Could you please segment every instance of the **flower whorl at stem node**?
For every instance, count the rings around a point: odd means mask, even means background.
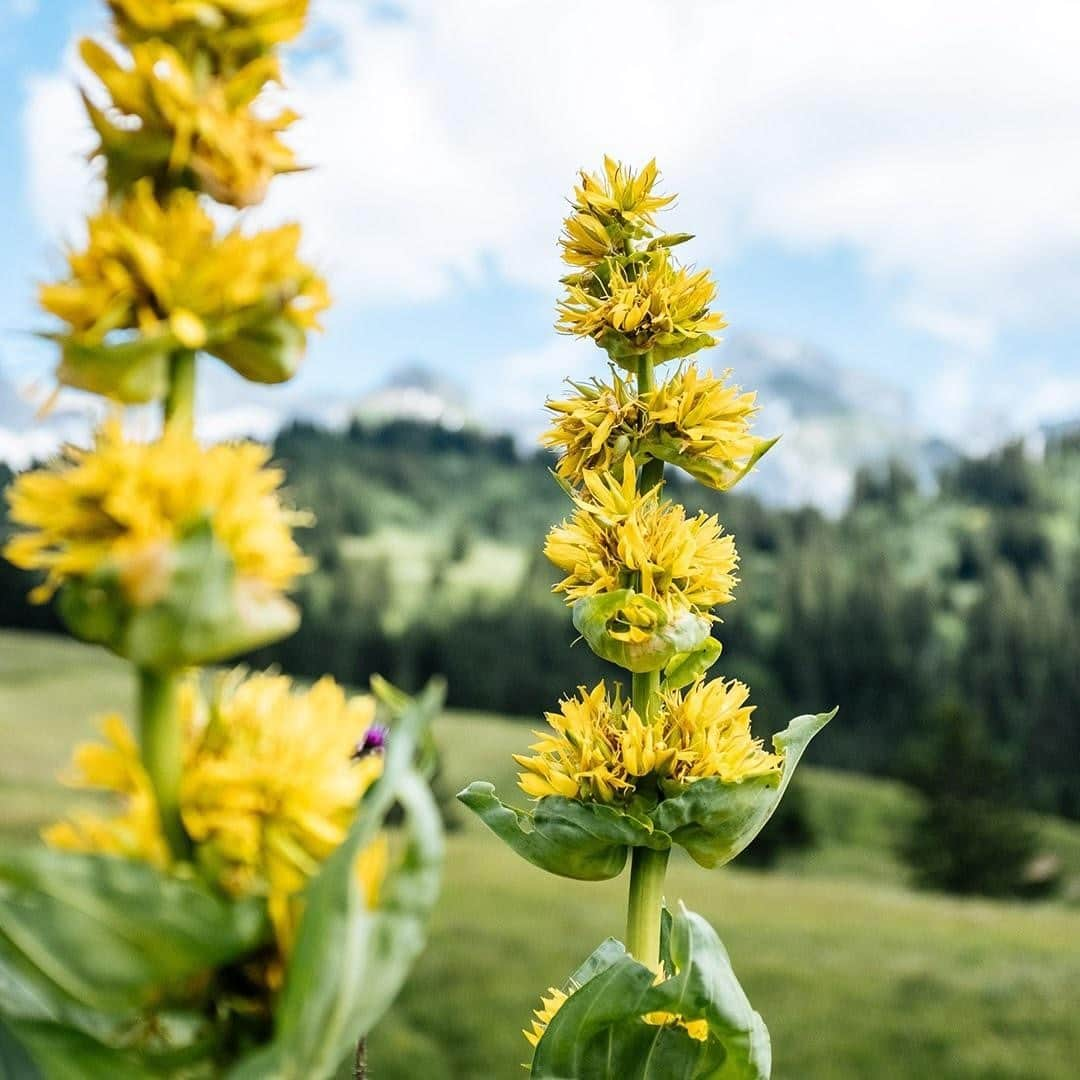
[[[765,750],[761,741],[752,737],[749,725],[753,707],[747,704],[749,692],[743,683],[718,679],[707,682],[699,681],[684,691],[665,691],[654,714],[646,720],[622,696],[618,686],[612,695],[603,681],[590,690],[580,686],[577,695],[562,700],[559,713],[546,713],[550,732],[534,732],[540,740],[530,747],[534,756],[515,755],[514,759],[525,771],[519,776],[521,790],[535,798],[555,795],[588,801],[625,802],[639,794],[654,800],[698,780],[713,777],[727,784],[779,772],[783,758]]]
[[[153,40],[131,46],[131,65],[124,64],[90,38],[81,44],[82,59],[109,92],[111,111],[98,108],[88,96],[83,99],[100,141],[94,154],[105,159],[107,184],[111,195],[126,193],[141,177],[152,177],[159,192],[181,186],[205,192],[219,202],[240,208],[261,202],[273,176],[300,170],[293,153],[278,137],[299,117],[289,109],[270,116],[251,107],[266,84],[280,82],[280,64],[273,55],[256,59],[226,79],[199,79],[175,48],[165,42]]]
[[[661,498],[656,488],[643,494],[637,491],[634,464],[628,456],[623,463],[620,480],[610,474],[588,472],[583,476],[584,492],[575,499],[577,509],[571,518],[550,530],[544,554],[567,575],[554,589],[565,594],[568,603],[624,589],[633,580],[636,593],[659,605],[669,621],[688,611],[712,621],[711,609],[733,599],[738,558],[732,536],[725,534],[716,517],[701,513],[689,518],[681,505]],[[626,631],[629,641],[642,638],[632,625]]]
[[[180,815],[194,846],[193,859],[209,878],[231,896],[266,895],[282,953],[289,951],[299,914],[296,901],[303,886],[344,838],[362,796],[382,771],[383,757],[375,753],[358,760],[351,753],[372,725],[376,706],[370,696],[349,696],[328,676],[302,692],[287,677],[236,671],[217,677],[206,697],[194,679],[185,682],[178,700],[183,736],[184,769],[180,794]],[[170,862],[153,791],[133,739],[121,717],[113,715],[104,721],[105,742],[85,743],[77,749],[67,781],[74,786],[111,792],[119,802],[114,814],[79,813],[44,830],[47,843],[68,850],[115,853],[164,867]],[[374,906],[387,861],[387,846],[381,840],[363,854],[356,869],[369,907]]]
[[[249,380],[272,383],[292,377],[304,353],[308,331],[319,329],[318,317],[330,302],[325,283],[298,255],[300,228],[293,224],[249,235],[233,228],[221,235],[195,193],[181,189],[159,203],[149,180],[143,179],[119,205],[106,207],[90,219],[87,248],[69,255],[69,278],[40,288],[41,306],[69,326],[66,331],[49,334],[63,349],[58,378],[62,383],[132,404],[163,397],[168,390],[169,358],[179,349],[202,350],[220,358]]]
[[[776,441],[757,438],[749,430],[757,410],[756,395],[727,384],[730,371],[718,378],[710,372],[701,373],[694,363],[686,363],[656,389],[639,394],[614,369],[610,384],[596,379],[584,384],[570,383],[575,393],[563,399],[549,399],[547,407],[553,418],[551,427],[541,436],[541,444],[559,452],[555,473],[575,487],[584,484],[586,474],[619,470],[628,455],[637,463],[656,458],[679,467],[710,487],[728,491]]]

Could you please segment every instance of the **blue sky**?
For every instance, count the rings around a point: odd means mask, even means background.
[[[313,28],[289,59],[287,99],[306,115],[293,140],[313,172],[283,180],[251,224],[297,216],[307,228],[308,252],[327,272],[337,303],[292,394],[358,395],[404,363],[420,362],[463,383],[479,411],[496,422],[517,423],[566,375],[598,369],[599,353],[557,337],[550,326],[559,270],[553,242],[576,166],[595,167],[604,151],[636,164],[656,153],[668,188],[681,193],[671,226],[696,232],[689,257],[713,268],[732,331],[813,344],[845,366],[874,373],[910,391],[913,423],[961,441],[1080,414],[1080,157],[1075,134],[1080,115],[1080,9],[1066,0],[1027,3],[1023,25],[1014,24],[1016,6],[915,0],[898,6],[827,0],[819,4],[625,0],[622,4],[481,0],[404,0],[398,4],[313,0]],[[0,141],[4,244],[0,254],[0,368],[9,380],[48,382],[50,352],[20,332],[42,325],[33,307],[33,282],[58,270],[62,238],[77,236],[79,215],[94,203],[92,175],[79,161],[86,137],[75,94],[74,39],[105,24],[99,0],[0,0]],[[741,383],[753,386],[753,371],[737,371]],[[710,359],[725,367],[723,345]]]

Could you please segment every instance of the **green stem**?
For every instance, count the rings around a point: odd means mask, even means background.
[[[631,680],[631,702],[634,709],[642,720],[647,720],[653,714],[660,686],[660,671],[633,674]]]
[[[165,835],[174,857],[182,859],[189,855],[190,844],[182,825],[180,811],[180,789],[183,759],[183,738],[178,703],[178,674],[174,672],[162,673],[141,668],[138,672],[138,697],[139,737],[142,761],[154,790]]]
[[[661,915],[665,874],[670,854],[669,850],[658,851],[642,847],[634,847],[632,853],[626,937],[626,949],[636,960],[656,971],[660,971],[660,949]]]
[[[640,962],[658,971],[660,963],[660,935],[664,882],[669,856],[669,850],[658,851],[636,846],[632,851],[627,917],[626,946],[631,955]],[[632,674],[631,693],[633,707],[640,717],[646,721],[655,714],[660,692],[660,671]],[[646,492],[663,483],[664,463],[658,459],[651,459],[642,465],[638,478],[638,492]],[[651,355],[645,354],[638,358],[637,388],[640,395],[655,390],[655,373]]]
[[[194,351],[188,350],[179,350],[172,355],[170,363],[170,383],[164,406],[165,423],[171,428],[188,435],[193,433],[194,421],[196,358]]]
[[[642,465],[638,481],[638,491],[646,492],[663,483],[664,469],[664,463],[661,459],[651,458]],[[637,381],[638,394],[643,394],[651,392],[655,389],[655,378],[654,365],[650,352],[638,356]]]

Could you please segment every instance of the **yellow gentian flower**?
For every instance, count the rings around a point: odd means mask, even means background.
[[[658,362],[716,343],[710,333],[726,326],[723,316],[708,310],[717,289],[708,271],[691,271],[676,265],[665,248],[650,253],[645,261],[624,266],[612,261],[606,280],[594,273],[585,275],[584,280],[568,283],[565,297],[559,301],[556,329],[565,334],[592,338],[624,366],[630,366],[629,359],[650,352]]]
[[[298,170],[293,152],[278,138],[298,117],[291,110],[269,115],[250,106],[267,82],[280,82],[279,62],[271,55],[253,61],[228,79],[198,79],[177,51],[164,42],[150,41],[132,47],[130,68],[120,64],[113,55],[89,38],[81,43],[82,59],[109,91],[113,111],[123,119],[119,121],[87,100],[88,111],[101,140],[96,153],[105,158],[109,190],[123,192],[141,176],[152,175],[163,183],[198,188],[223,203],[242,208],[261,201],[273,176]]]
[[[761,741],[752,737],[749,723],[754,708],[746,704],[748,690],[741,682],[718,679],[694,684],[685,691],[665,691],[654,716],[643,719],[617,688],[612,695],[603,680],[593,688],[579,687],[577,694],[560,701],[560,711],[545,714],[550,730],[533,732],[539,740],[530,746],[533,755],[515,755],[514,761],[525,770],[519,776],[519,787],[534,799],[554,795],[586,801],[612,802],[629,800],[640,788],[657,795],[659,784],[676,787],[710,777],[730,784],[780,771],[783,758],[765,750]]]
[[[639,594],[657,602],[670,618],[686,610],[711,618],[710,609],[730,601],[738,579],[735,575],[738,559],[733,538],[725,533],[715,517],[701,513],[688,518],[682,505],[661,499],[656,489],[641,495],[610,476],[586,474],[585,485],[594,502],[580,496],[574,516],[551,529],[545,545],[545,556],[567,575],[554,587],[571,602],[632,586]],[[624,481],[633,469],[628,459],[622,475]]]
[[[208,700],[192,678],[183,685],[178,699],[184,736],[184,767],[180,798],[181,820],[194,845],[193,860],[213,883],[232,896],[265,895],[281,952],[287,956],[301,915],[300,895],[306,883],[344,838],[364,792],[382,772],[381,754],[356,754],[372,727],[376,708],[370,696],[350,696],[328,676],[307,690],[297,690],[285,676],[237,671],[217,677]],[[58,848],[124,855],[167,867],[169,859],[154,796],[139,759],[138,747],[120,717],[112,716],[105,721],[106,744],[88,743],[76,749],[71,784],[111,792],[119,801],[113,814],[79,814],[44,830],[45,841]],[[389,861],[386,838],[378,838],[357,860],[357,879],[368,907],[375,907]]]
[[[289,377],[304,349],[307,332],[319,328],[318,316],[329,304],[325,282],[298,257],[299,227],[293,224],[247,236],[235,228],[220,236],[194,191],[179,190],[159,205],[150,180],[140,180],[120,205],[107,207],[90,219],[86,249],[68,255],[69,278],[40,288],[41,307],[68,325],[65,331],[53,335],[65,349],[58,376],[63,383],[126,401],[148,400],[165,392],[167,356],[178,348],[201,349],[220,357],[249,379],[272,383]],[[160,365],[159,377],[125,382],[128,358],[135,351],[134,366]]]
[[[674,202],[676,195],[662,196],[654,194],[653,190],[660,175],[654,158],[637,173],[606,155],[602,173],[580,172],[580,182],[574,189],[573,205],[578,213],[592,215],[602,220],[614,218],[645,226],[652,226],[655,222],[654,214]]]
[[[683,468],[709,486],[728,490],[774,442],[753,436],[750,426],[757,411],[756,395],[727,384],[728,371],[718,378],[688,362],[655,390],[639,395],[616,373],[609,384],[598,381],[572,385],[576,393],[564,399],[549,400],[546,407],[554,415],[551,427],[541,436],[541,444],[559,452],[555,473],[574,486],[583,485],[588,474],[618,470],[628,456],[638,464],[654,456]]]
[[[168,591],[174,549],[191,526],[205,519],[232,559],[239,581],[259,590],[285,590],[312,566],[292,539],[292,525],[308,523],[308,516],[284,508],[278,494],[284,473],[266,466],[270,451],[254,443],[224,444],[204,448],[185,433],[168,429],[159,441],[145,444],[126,440],[118,421],[109,421],[98,431],[92,451],[68,447],[55,465],[19,475],[6,492],[10,521],[21,529],[6,544],[3,555],[21,569],[46,571],[46,580],[30,594],[33,601],[42,603],[67,581],[84,579],[104,568],[115,568],[128,602],[137,607],[152,604]]]

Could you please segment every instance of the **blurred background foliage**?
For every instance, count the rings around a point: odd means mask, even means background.
[[[841,710],[778,814],[735,868],[702,876],[675,859],[668,889],[716,924],[754,1004],[771,1020],[779,1078],[881,1077],[1071,1078],[1080,1053],[1076,987],[1080,979],[1080,438],[1058,438],[1036,459],[1016,445],[948,467],[931,492],[920,488],[902,463],[859,471],[849,508],[833,519],[812,508],[778,509],[741,494],[718,497],[685,483],[677,497],[720,515],[739,543],[744,581],[717,632],[725,647],[717,671],[747,680],[759,706],[754,729],[766,735],[796,714],[840,703]],[[520,862],[453,810],[452,793],[476,776],[491,778],[506,797],[515,793],[512,753],[522,751],[542,713],[577,684],[616,674],[578,643],[539,550],[543,533],[567,507],[542,455],[519,454],[510,438],[400,421],[335,430],[296,424],[277,436],[273,455],[287,469],[289,498],[319,518],[300,538],[321,565],[301,586],[302,630],[248,659],[307,678],[328,672],[359,687],[376,671],[409,689],[442,672],[449,679],[451,711],[436,731],[442,761],[437,785],[452,828],[446,884],[430,948],[371,1045],[373,1074],[385,1080],[514,1076],[527,1048],[519,1033],[544,987],[557,983],[608,933],[618,882],[567,887]],[[70,743],[89,733],[95,712],[129,703],[121,665],[72,642],[34,632],[57,628],[51,610],[26,604],[27,575],[0,565],[0,742],[0,841],[26,839],[78,797],[55,784]],[[502,977],[503,957],[512,950],[536,984]],[[994,900],[946,898],[945,893],[988,895]]]
[[[676,498],[719,515],[740,546],[743,582],[717,631],[725,647],[718,670],[749,682],[757,705],[756,730],[777,731],[793,715],[840,703],[843,715],[814,755],[831,766],[903,777],[915,744],[940,725],[932,719],[944,701],[962,701],[1000,757],[991,797],[1080,820],[1080,437],[1052,441],[1041,460],[1030,460],[1016,443],[982,459],[962,460],[940,474],[936,491],[922,494],[902,463],[859,470],[848,510],[833,520],[814,509],[777,509],[742,494],[717,496],[686,482]],[[320,565],[301,585],[302,630],[251,658],[305,677],[328,671],[342,681],[363,685],[374,671],[411,690],[439,672],[449,680],[451,705],[534,718],[574,686],[614,672],[582,645],[566,648],[575,635],[559,599],[549,595],[556,574],[539,553],[544,532],[566,509],[565,499],[549,475],[547,455],[520,456],[510,438],[398,420],[375,428],[357,422],[343,432],[296,424],[278,434],[273,456],[287,468],[289,497],[318,518],[299,538]],[[52,629],[55,616],[26,602],[27,577],[4,563],[0,571],[0,612],[8,627]]]

